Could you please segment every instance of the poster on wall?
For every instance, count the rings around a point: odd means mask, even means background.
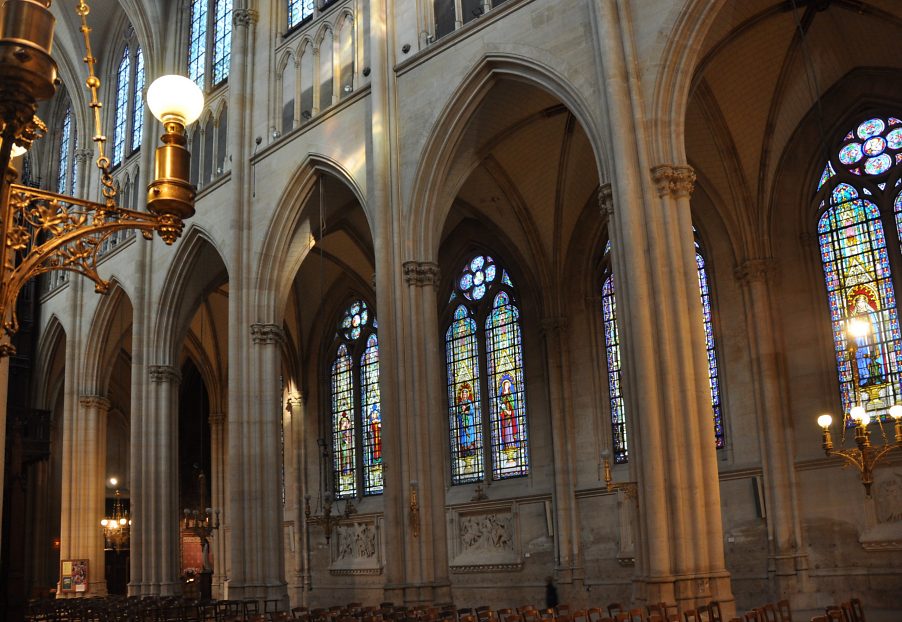
[[[60,588],[61,592],[68,592],[83,593],[88,591],[88,560],[63,560],[61,563],[61,579]]]

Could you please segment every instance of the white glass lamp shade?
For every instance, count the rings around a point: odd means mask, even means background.
[[[100,521],[101,525],[101,526],[106,527],[109,521],[107,520],[109,519],[103,519]]]
[[[898,420],[902,419],[902,405],[896,404],[889,408],[889,413],[894,419]]]
[[[860,406],[856,406],[850,409],[850,415],[853,420],[857,423],[862,423],[867,419],[866,413],[864,407]]]
[[[204,104],[204,98],[201,89],[192,81],[186,77],[178,75],[167,75],[157,78],[148,88],[146,100],[147,104],[154,116],[162,122],[177,121],[187,126],[194,122],[201,114]]]
[[[832,424],[832,416],[828,414],[822,414],[817,418],[817,422],[819,426],[826,429]]]

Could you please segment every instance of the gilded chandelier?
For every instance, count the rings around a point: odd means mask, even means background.
[[[182,234],[183,220],[194,215],[195,188],[189,182],[190,155],[186,147],[185,127],[197,119],[203,107],[203,95],[195,84],[182,76],[162,76],[148,88],[146,100],[151,111],[163,124],[165,133],[156,152],[154,181],[148,187],[147,212],[119,208],[102,130],[99,88],[87,19],[91,8],[82,0],[76,6],[85,43],[88,86],[98,153],[96,164],[101,173],[103,202],[94,202],[16,184],[17,174],[10,166],[12,158],[24,154],[48,129],[35,114],[39,102],[52,97],[59,82],[56,63],[51,56],[55,19],[50,11],[51,0],[5,0],[0,7],[0,173],[0,228],[5,254],[0,261],[0,357],[15,353],[11,340],[18,328],[15,305],[20,290],[29,279],[52,270],[70,270],[94,280],[97,293],[105,293],[110,286],[97,272],[97,254],[104,240],[121,229],[137,229],[149,240],[155,230],[170,245]]]

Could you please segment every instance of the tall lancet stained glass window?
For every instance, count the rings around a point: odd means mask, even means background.
[[[722,411],[720,388],[720,377],[715,348],[709,281],[705,262],[700,246],[696,241],[696,261],[706,343],[706,353],[708,364],[708,372],[713,412],[715,445],[718,450],[725,446],[725,440]]]
[[[864,120],[844,136],[826,164],[818,185],[821,214],[818,223],[818,239],[824,270],[843,411],[847,413],[853,405],[862,404],[870,416],[885,417],[889,407],[900,401],[899,365],[902,360],[902,341],[890,265],[898,259],[889,257],[885,235],[895,227],[897,237],[902,237],[902,194],[899,177],[902,172],[902,121],[894,117],[875,117]],[[856,337],[849,333],[853,325],[864,329]]]
[[[338,325],[334,358],[331,362],[330,372],[333,484],[337,499],[383,493],[382,419],[379,380],[379,364],[377,324],[364,300],[355,300],[346,309]]]
[[[119,62],[117,74],[117,86],[115,108],[115,119],[112,155],[112,165],[121,164],[125,154],[126,138],[129,106],[131,67],[131,61],[127,45]]]
[[[316,4],[315,0],[288,0],[288,27],[291,28],[313,16]]]
[[[515,288],[509,275],[491,256],[479,254],[471,258],[458,274],[449,303],[449,321],[445,336],[448,408],[452,484],[461,484],[482,481],[489,476],[495,480],[529,475],[528,432],[522,338]]]
[[[220,84],[229,77],[233,5],[233,0],[192,0],[190,6],[190,22],[187,59],[188,77],[192,80],[203,90],[208,90]]]
[[[626,463],[628,459],[628,444],[625,407],[622,385],[622,366],[620,346],[620,332],[618,326],[614,279],[613,273],[609,269],[605,274],[602,286],[602,317],[608,377],[608,385],[610,412],[612,431],[612,449],[615,463]],[[606,256],[610,252],[610,243],[606,251]]]

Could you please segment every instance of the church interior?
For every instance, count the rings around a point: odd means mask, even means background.
[[[3,311],[4,441],[0,601],[6,619],[43,619],[105,603],[125,616],[177,603],[227,603],[159,619],[504,622],[832,620],[886,622],[902,619],[902,335],[896,292],[902,280],[902,2],[885,0],[5,0],[0,8],[1,155],[15,172],[0,194],[8,255],[17,257],[20,186],[43,192],[34,244],[61,235],[60,214],[88,204],[107,207],[76,223],[91,230],[36,261],[28,280]],[[33,108],[44,127],[31,142],[14,133],[7,100],[16,99],[6,66],[33,54],[9,33],[30,30],[51,40],[57,80]],[[167,73],[185,76],[193,113],[157,120],[154,102],[178,89],[151,85]],[[24,25],[22,15],[52,15],[56,27]],[[162,206],[182,209],[174,226]],[[104,226],[127,215],[134,226]],[[180,165],[187,180],[169,183]]]

